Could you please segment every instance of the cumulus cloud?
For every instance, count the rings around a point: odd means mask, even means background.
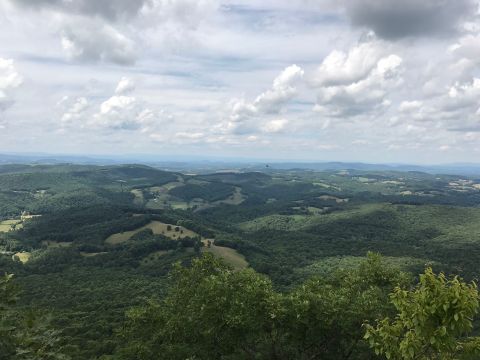
[[[351,20],[352,24],[368,28],[374,30],[377,35],[386,39],[396,39],[413,36],[441,36],[454,34],[459,28],[464,20],[475,14],[478,5],[475,0],[404,0],[400,1],[396,0],[349,0],[345,2],[347,14]]]
[[[479,103],[480,87],[480,78],[473,78],[471,82],[467,83],[456,83],[449,89],[448,93],[448,97],[451,101],[447,108],[453,109],[457,108],[471,105],[475,105]]]
[[[220,1],[216,0],[178,0],[174,1],[170,0],[155,0],[149,12],[149,15],[154,17],[158,21],[164,23],[169,22],[182,24],[191,29],[197,28],[204,19],[207,18],[217,10],[220,5]]]
[[[83,116],[85,115],[87,110],[88,110],[89,106],[88,100],[84,97],[77,97],[72,103],[68,97],[65,97],[61,103],[64,104],[68,102],[70,103],[66,110],[61,118],[61,122],[65,124],[69,124],[74,122],[78,122],[79,120],[83,120]]]
[[[124,95],[133,92],[135,89],[135,84],[133,80],[129,78],[125,77],[122,77],[115,90],[115,94],[120,95]]]
[[[304,70],[295,64],[284,69],[280,75],[275,78],[271,89],[259,95],[254,101],[253,106],[261,112],[270,113],[278,113],[280,110],[283,104],[292,99],[297,93],[297,89],[295,86],[304,75]]]
[[[269,121],[263,125],[262,130],[267,133],[278,133],[283,131],[288,123],[288,119],[275,119]]]
[[[142,119],[142,113],[146,110],[141,109],[135,97],[119,95],[115,95],[102,103],[100,107],[100,111],[94,115],[92,125],[113,130],[135,130],[140,128],[144,119]]]
[[[57,105],[62,110],[62,114],[60,118],[60,124],[62,129],[73,128],[87,130],[103,130],[107,131],[122,130],[137,130],[141,132],[150,132],[155,126],[162,119],[164,114],[160,111],[152,110],[150,106],[140,99],[134,96],[135,84],[130,78],[122,77],[115,88],[115,93],[102,101],[98,101],[98,94],[94,97],[82,96],[73,97],[65,96],[62,99]]]
[[[202,132],[178,132],[174,134],[173,139],[169,139],[177,143],[181,144],[186,143],[196,143],[205,140],[205,134]]]
[[[407,113],[419,110],[423,105],[423,102],[421,101],[415,100],[413,101],[402,101],[400,105],[399,106],[398,110],[403,113]]]
[[[103,102],[101,104],[98,112],[93,115],[87,123],[90,127],[108,130],[140,130],[147,133],[159,118],[160,114],[151,109],[142,101],[131,94],[135,87],[134,82],[130,79],[123,77],[116,86],[115,94]]]
[[[332,54],[328,55],[317,70],[312,83],[317,89],[317,103],[314,110],[327,116],[336,117],[347,117],[367,113],[390,105],[390,101],[386,97],[388,90],[397,86],[402,83],[402,58],[394,54],[382,56],[379,44],[360,44],[357,49],[351,49],[348,54],[343,53],[341,57],[337,55],[341,52],[335,51],[333,57],[343,58],[334,65],[331,60]],[[344,69],[348,63],[348,70]]]
[[[63,28],[61,42],[64,50],[69,58],[73,60],[91,62],[110,62],[122,65],[130,65],[135,62],[137,55],[135,46],[133,41],[111,26],[95,20],[84,20],[78,21],[73,25],[68,25]]]
[[[450,66],[451,72],[458,74],[458,76],[464,80],[474,74],[477,66],[480,65],[480,32],[466,34],[458,39],[454,44],[449,47],[449,53],[453,55],[455,62]]]
[[[88,15],[99,16],[112,21],[136,16],[140,11],[146,7],[150,7],[154,4],[152,0],[74,0],[14,0],[15,4],[19,4],[25,6],[37,9],[49,9],[67,13]]]
[[[279,156],[284,145],[279,139],[288,141],[288,155],[313,157],[311,149],[326,149],[338,143],[341,148],[333,153],[382,161],[379,149],[392,145],[402,157],[406,149],[437,149],[445,144],[480,149],[480,91],[479,87],[480,39],[479,13],[474,9],[467,15],[468,0],[398,0],[326,0],[333,5],[325,7],[325,1],[241,0],[235,2],[220,0],[8,0],[0,1],[0,40],[4,54],[20,54],[23,74],[29,78],[29,86],[17,96],[15,82],[6,81],[5,68],[0,71],[0,109],[5,109],[21,97],[22,105],[11,108],[7,113],[19,121],[14,124],[29,129],[21,136],[34,135],[39,149],[47,145],[52,114],[65,135],[57,146],[72,146],[67,139],[87,138],[79,149],[106,151],[102,144],[111,139],[126,152],[181,146],[185,151],[218,149],[224,145],[247,152],[265,151],[265,155]],[[76,63],[73,68],[59,59],[63,52]],[[272,76],[271,69],[281,64],[291,64],[293,57],[298,65],[285,66]],[[135,83],[137,77],[147,84],[141,95]],[[413,159],[423,152],[427,160],[435,158],[435,154],[416,150]],[[66,93],[71,95],[59,107],[53,104]],[[91,89],[85,89],[85,83],[91,78],[98,79]],[[419,36],[428,37],[428,41],[410,41]],[[163,109],[176,116],[171,122]],[[105,91],[105,84],[112,84],[112,78],[118,81]],[[112,65],[138,65],[130,69]],[[8,131],[1,131],[2,142]],[[356,151],[348,151],[353,143]]]
[[[141,44],[148,43],[150,47],[153,41],[166,49],[168,41],[174,42],[176,47],[184,43],[186,39],[196,36],[195,32],[200,24],[217,10],[219,4],[218,0],[95,0],[9,0],[15,5],[19,5],[21,9],[28,8],[34,10],[42,11],[42,15],[51,19],[53,24],[60,24],[59,29],[63,48],[70,60],[89,62],[108,62],[123,65],[133,65],[138,56],[138,49],[142,48]]]
[[[314,74],[312,81],[315,86],[333,86],[347,84],[359,81],[366,77],[376,65],[383,52],[382,48],[373,43],[367,42],[359,45],[350,49],[348,53],[336,50],[332,51],[323,61]]]
[[[14,61],[11,59],[6,59],[0,58],[0,114],[13,104],[13,91],[17,88],[22,84],[23,80],[22,76],[18,73],[14,65]]]
[[[192,27],[196,27],[200,23],[202,19],[212,12],[218,7],[219,1],[215,0],[9,0],[14,4],[23,6],[38,10],[49,10],[66,14],[87,16],[101,18],[109,22],[123,22],[140,17],[145,20],[151,25],[155,20],[157,23],[170,22],[180,22]]]
[[[304,75],[304,70],[297,65],[293,64],[284,69],[274,80],[271,88],[257,96],[253,102],[248,102],[243,98],[231,100],[228,107],[229,111],[228,120],[227,124],[223,124],[223,129],[227,132],[231,132],[239,134],[246,134],[257,130],[261,124],[262,119],[260,117],[272,114],[278,114],[283,108],[297,93],[297,85]]]

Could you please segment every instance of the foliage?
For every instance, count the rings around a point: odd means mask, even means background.
[[[5,274],[0,280],[0,359],[5,360],[64,360],[69,358],[57,352],[57,348],[58,340],[58,331],[52,329],[49,321],[47,317],[38,317],[32,310],[16,311],[11,307],[17,299],[18,290],[12,282],[13,275],[9,274]]]
[[[215,201],[222,200],[226,198],[232,194],[234,190],[234,186],[222,183],[212,182],[204,185],[192,184],[187,184],[183,186],[176,187],[170,190],[168,194],[181,198],[185,200],[190,201],[196,198],[200,198],[209,201]]]
[[[360,324],[393,315],[394,306],[387,301],[394,283],[404,280],[387,276],[392,281],[378,282],[381,273],[367,279],[358,272],[359,263],[367,251],[380,252],[386,256],[386,262],[401,265],[402,269],[417,274],[428,264],[437,270],[460,275],[467,279],[479,278],[478,259],[480,255],[480,193],[478,179],[447,175],[433,175],[415,172],[371,171],[319,171],[266,169],[262,172],[235,172],[193,175],[168,172],[141,165],[93,166],[63,164],[59,165],[16,165],[0,166],[0,220],[19,220],[23,211],[42,216],[23,221],[23,229],[0,234],[0,272],[14,273],[23,293],[11,310],[23,312],[16,323],[17,329],[31,307],[36,308],[35,313],[51,313],[53,326],[60,330],[58,348],[76,360],[96,359],[113,355],[118,345],[114,329],[121,327],[126,309],[141,306],[147,297],[164,310],[163,299],[167,291],[166,278],[172,263],[179,261],[186,266],[204,250],[197,238],[176,241],[146,232],[138,233],[122,244],[109,244],[104,241],[110,235],[139,228],[153,220],[184,227],[199,234],[205,239],[215,239],[215,245],[233,248],[246,258],[251,270],[236,272],[226,269],[223,275],[207,276],[189,290],[193,294],[210,288],[202,299],[224,290],[232,296],[244,296],[238,288],[250,282],[279,309],[274,319],[260,318],[263,336],[247,344],[265,358],[274,353],[285,358],[313,357],[318,351],[328,358],[341,358],[351,352],[350,358],[374,358],[361,336]],[[208,205],[184,210],[157,210],[144,208],[145,201],[135,201],[133,191],[144,194],[144,200],[153,195],[152,188],[168,198],[175,194],[186,199],[195,196],[211,201]],[[235,189],[246,200],[237,205],[215,202],[229,196]],[[197,311],[217,311],[218,319],[224,314],[214,298],[203,310],[197,303]],[[28,250],[32,255],[26,265],[14,260],[14,253]],[[231,314],[239,315],[225,303],[218,302]],[[245,351],[223,356],[248,357]],[[138,339],[141,345],[149,339]]]
[[[370,254],[357,270],[338,274],[333,279],[314,279],[287,294],[275,292],[269,279],[250,270],[233,271],[208,253],[201,258],[193,260],[191,267],[176,266],[172,274],[172,284],[164,300],[130,310],[122,333],[123,345],[118,355],[122,359],[156,359],[160,353],[167,359],[281,359],[285,358],[306,359],[367,359],[371,354],[362,339],[361,324],[366,319],[373,319],[388,313],[387,296],[394,286],[405,283],[408,279],[404,274],[386,266],[378,255]]]
[[[448,280],[443,273],[437,276],[429,267],[421,277],[419,283],[413,290],[405,290],[399,287],[391,294],[391,301],[398,313],[393,320],[388,317],[378,322],[376,326],[367,325],[365,337],[377,354],[383,354],[388,359],[458,359],[473,355],[480,356],[480,337],[466,337],[473,329],[472,317],[477,314],[479,306],[479,298],[476,283],[464,284],[458,277]]]

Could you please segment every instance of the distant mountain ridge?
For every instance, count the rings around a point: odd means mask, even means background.
[[[267,169],[278,170],[305,170],[322,171],[331,170],[388,171],[396,171],[405,172],[414,171],[435,174],[461,175],[468,176],[480,176],[480,164],[468,163],[458,163],[434,165],[422,165],[387,163],[342,162],[338,161],[326,162],[267,161],[242,159],[222,160],[218,158],[213,159],[194,157],[190,160],[183,156],[179,157],[174,157],[170,160],[166,160],[166,156],[155,157],[154,155],[145,156],[141,155],[135,156],[120,155],[116,156],[77,155],[47,154],[0,154],[0,165],[13,164],[27,164],[50,165],[60,164],[103,165],[114,165],[132,163],[148,165],[163,169],[168,169],[176,171],[187,170],[207,171],[242,170],[263,170]]]

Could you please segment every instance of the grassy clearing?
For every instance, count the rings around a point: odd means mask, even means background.
[[[164,209],[168,208],[179,209],[186,209],[189,207],[187,203],[182,201],[178,201],[167,193],[177,187],[185,185],[182,178],[178,177],[178,181],[170,182],[161,186],[156,186],[148,188],[148,191],[153,195],[153,199],[148,200],[145,206],[150,209]],[[141,204],[146,203],[142,193]],[[143,192],[138,189],[136,189],[131,192],[138,191]]]
[[[338,203],[345,203],[349,201],[349,198],[339,198],[335,196],[327,195],[322,195],[318,197],[318,198],[322,200],[335,200],[337,204]]]
[[[244,269],[248,267],[248,263],[245,259],[244,256],[239,253],[234,249],[228,248],[226,247],[216,246],[213,244],[209,247],[203,247],[202,250],[204,252],[209,252],[221,258],[228,264],[232,266],[235,270],[239,270]]]
[[[18,252],[13,255],[14,260],[16,258],[21,262],[24,264],[25,263],[30,259],[31,255],[31,253],[29,252]]]
[[[239,187],[235,187],[235,190],[231,196],[230,196],[226,199],[215,202],[213,203],[216,204],[220,204],[235,205],[239,205],[245,201],[246,200],[246,196],[242,194],[242,189]]]
[[[44,240],[40,243],[44,246],[46,246],[49,248],[60,248],[69,247],[73,244],[70,242],[60,242],[54,241]]]
[[[92,253],[84,252],[80,252],[80,255],[84,257],[92,257],[104,254],[106,254],[109,252],[98,252]]]
[[[170,224],[163,223],[158,221],[153,221],[148,224],[144,226],[131,231],[127,231],[122,233],[113,234],[106,239],[105,242],[112,245],[119,244],[129,240],[133,235],[143,230],[147,229],[151,229],[155,235],[156,234],[163,235],[172,239],[176,240],[187,237],[193,237],[198,236],[198,234],[190,230],[183,227]],[[176,227],[180,230],[175,231]]]
[[[22,222],[21,220],[9,219],[10,220],[5,220],[0,222],[0,232],[8,232],[21,229],[23,226]]]
[[[341,191],[341,188],[333,185],[322,182],[314,182],[312,183],[315,187],[316,186],[322,187],[328,189],[333,189],[339,191]]]
[[[138,189],[134,189],[130,191],[134,196],[134,201],[133,199],[134,204],[139,205],[143,205],[144,203],[144,198],[142,190]]]

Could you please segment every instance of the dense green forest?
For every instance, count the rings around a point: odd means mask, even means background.
[[[222,172],[211,174],[174,173],[140,165],[106,166],[63,165],[0,165],[0,274],[9,274],[1,282],[1,332],[5,333],[0,359],[68,358],[73,359],[392,359],[475,358],[479,341],[466,336],[478,333],[474,320],[478,306],[477,290],[470,282],[479,278],[480,236],[480,178],[412,172],[340,170],[325,171],[285,170]],[[436,274],[442,273],[462,276],[463,282]],[[433,312],[418,316],[427,307]],[[406,318],[415,313],[419,318]]]

